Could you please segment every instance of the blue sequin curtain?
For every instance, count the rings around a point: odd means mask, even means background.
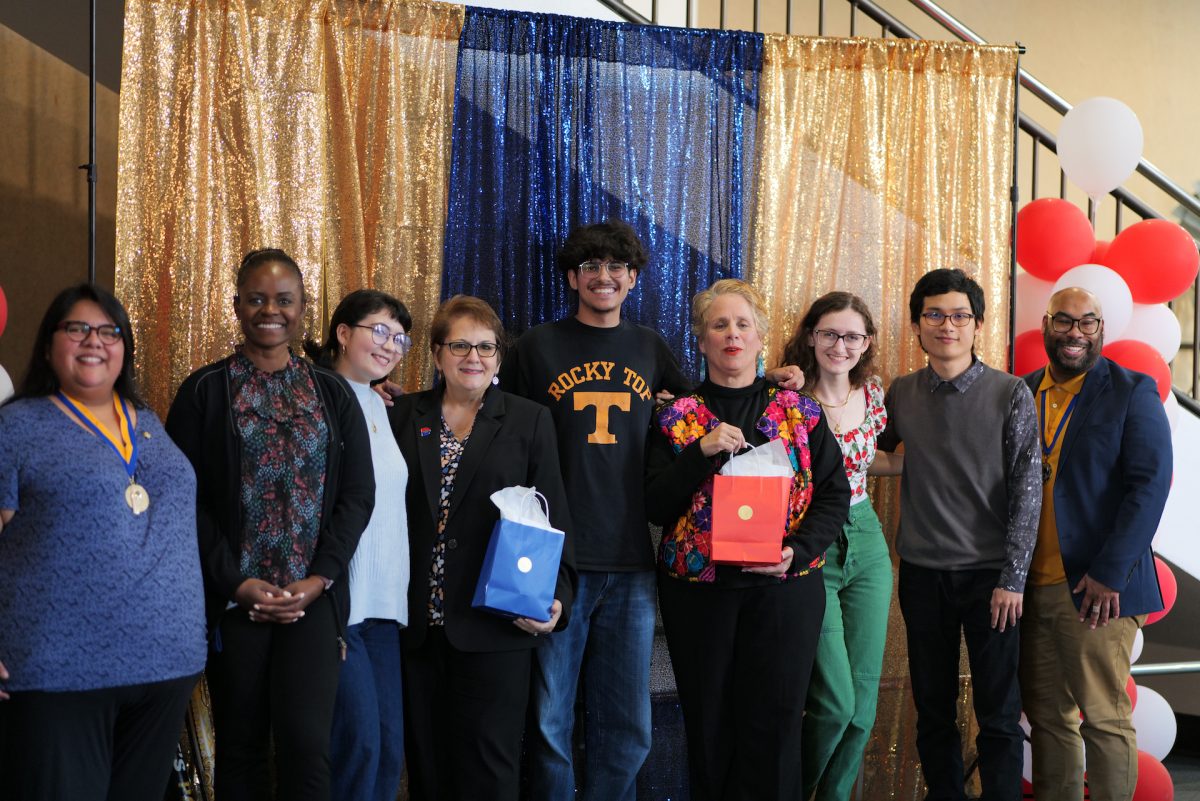
[[[719,278],[742,277],[749,247],[748,200],[751,196],[763,38],[749,33],[673,29],[548,15],[469,8],[461,37],[458,63],[442,296],[465,292],[490,301],[512,333],[570,313],[573,300],[553,261],[559,246],[573,226],[619,217],[633,225],[650,251],[650,263],[624,307],[626,317],[658,329],[695,375],[696,349],[687,327],[690,296]]]

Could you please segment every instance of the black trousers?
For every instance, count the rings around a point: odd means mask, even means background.
[[[1019,725],[1021,709],[1018,681],[1019,647],[1019,623],[1000,632],[990,626],[990,600],[999,578],[998,569],[950,571],[925,568],[900,561],[898,598],[906,624],[910,678],[917,715],[917,746],[928,791],[926,801],[965,801],[962,745],[957,722],[959,686],[960,634],[966,639],[971,673],[974,708],[980,731],[976,740],[982,789],[981,801],[1018,801],[1021,797],[1021,775],[1023,759],[1023,734]]]
[[[449,643],[441,626],[429,627],[421,646],[403,652],[405,735],[405,746],[409,796],[412,801],[447,801],[451,799],[477,799],[481,801],[514,801],[518,798],[521,745],[526,719],[532,662],[532,649],[492,652],[464,652]]]
[[[232,609],[224,612],[210,652],[207,671],[216,737],[215,790],[221,801],[262,801],[270,798],[269,742],[274,741],[277,798],[292,801],[330,801],[330,739],[340,660],[334,605],[324,594],[307,607],[303,618],[286,625],[250,622],[246,610]]]
[[[14,801],[162,801],[183,726],[185,710],[198,677],[194,675],[160,682],[76,692],[13,692],[10,701],[0,702],[0,799]]]
[[[759,801],[798,801],[802,798],[801,749],[802,718],[810,675],[824,614],[825,588],[820,570],[786,583],[746,588],[703,586],[659,574],[660,607],[684,719],[687,740],[690,792],[693,801],[740,799]]]

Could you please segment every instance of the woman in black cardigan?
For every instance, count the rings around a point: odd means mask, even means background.
[[[545,407],[495,388],[493,381],[502,358],[503,328],[491,307],[479,299],[457,295],[442,306],[431,324],[431,349],[442,380],[434,389],[396,399],[390,421],[411,473],[406,496],[412,565],[409,595],[409,627],[403,632],[407,767],[411,799],[517,799],[520,747],[525,721],[533,649],[566,623],[576,581],[565,492],[562,485],[553,421]],[[536,487],[547,499],[551,525],[567,533],[553,603],[546,623],[524,618],[509,620],[471,606],[489,539],[499,514],[489,495],[508,486]]]
[[[374,479],[369,443],[360,406],[342,377],[293,355],[288,344],[296,339],[303,319],[305,296],[300,269],[285,252],[272,249],[249,252],[239,268],[234,306],[245,340],[232,356],[197,370],[180,385],[165,427],[196,470],[198,489],[198,531],[207,605],[210,645],[207,673],[216,730],[216,791],[222,801],[271,799],[268,743],[274,741],[278,798],[328,800],[330,789],[330,730],[349,602],[347,567],[374,505]]]

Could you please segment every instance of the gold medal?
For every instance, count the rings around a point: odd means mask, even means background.
[[[149,505],[150,501],[148,494],[144,488],[138,483],[131,481],[125,492],[125,499],[127,504],[131,509],[135,515],[139,515],[146,511]]]

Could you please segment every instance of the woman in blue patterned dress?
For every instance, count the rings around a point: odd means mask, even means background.
[[[126,311],[111,293],[84,283],[60,292],[44,315],[35,340],[29,367],[16,395],[0,409],[0,661],[0,798],[157,801],[163,796],[191,691],[205,662],[201,574],[196,544],[195,481],[192,469],[138,395],[134,378],[134,342]]]
[[[866,491],[867,475],[899,475],[903,455],[876,451],[876,440],[887,424],[882,382],[871,371],[876,350],[876,329],[868,306],[854,294],[837,291],[818,298],[806,313],[784,351],[784,360],[799,365],[806,375],[805,391],[821,404],[824,420],[839,444],[851,490],[850,510],[837,539],[828,549],[823,573],[826,593],[825,614],[806,705],[803,740],[804,797],[825,801],[847,801],[851,796],[875,716],[892,589],[892,565],[888,546]]]
[[[345,654],[344,631],[349,611],[348,565],[373,510],[375,490],[370,445],[361,407],[343,377],[296,356],[288,346],[298,338],[306,301],[300,268],[284,251],[271,249],[248,252],[238,272],[234,309],[245,339],[233,355],[195,371],[178,389],[165,427],[197,470],[199,538],[206,593],[210,644],[207,674],[216,732],[216,792],[221,801],[271,799],[268,743],[273,741],[278,799],[327,801],[330,793],[330,736],[339,667]]]

